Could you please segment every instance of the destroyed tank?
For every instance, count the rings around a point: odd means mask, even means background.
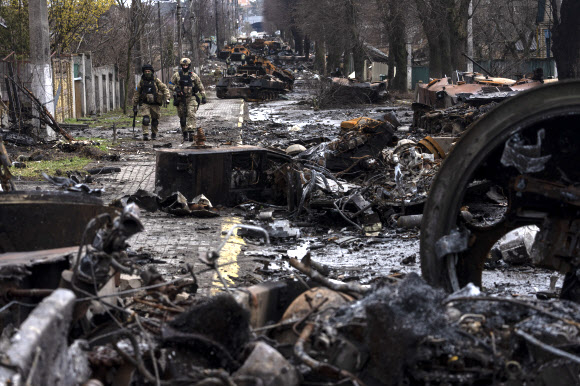
[[[570,81],[536,87],[507,100],[472,125],[463,135],[446,158],[433,183],[423,213],[420,245],[422,274],[428,283],[454,292],[470,283],[481,286],[484,265],[489,262],[490,251],[499,239],[508,233],[524,226],[533,226],[536,233],[529,255],[530,262],[536,266],[566,273],[560,297],[580,301],[580,221],[580,191],[577,187],[580,183],[580,155],[577,150],[580,139],[580,81]]]
[[[257,77],[253,75],[241,75],[243,76],[224,77],[219,80],[216,86],[217,97],[222,99],[233,98],[242,98],[248,101],[272,100],[277,98],[280,94],[286,91],[286,87],[285,83],[273,77]]]
[[[218,82],[216,86],[216,91],[218,98],[242,98],[249,101],[272,100],[277,98],[280,94],[292,89],[294,78],[293,74],[289,71],[280,68],[274,65],[268,60],[261,57],[251,57],[247,65],[238,66],[235,75],[222,77]]]

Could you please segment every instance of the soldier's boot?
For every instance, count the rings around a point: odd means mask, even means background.
[[[155,140],[157,136],[158,128],[158,120],[157,118],[153,118],[151,124],[152,129],[151,138],[153,140]]]
[[[203,146],[205,145],[206,137],[204,131],[201,127],[198,127],[197,129],[197,133],[195,137],[195,144],[198,146]]]
[[[193,142],[194,140],[194,132],[192,131],[188,131],[188,140],[189,142]]]
[[[149,141],[149,139],[148,134],[143,134],[143,140],[145,141]]]
[[[181,127],[183,138],[183,140],[184,142],[188,140],[188,132],[186,131],[186,127],[182,126]]]

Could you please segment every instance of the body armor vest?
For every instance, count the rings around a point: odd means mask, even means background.
[[[190,96],[196,93],[197,91],[192,80],[189,72],[185,73],[181,70],[179,70],[180,81],[179,82],[180,87],[186,96]]]
[[[157,103],[156,98],[157,100],[157,89],[155,79],[151,80],[143,80],[142,86],[141,89],[141,98],[143,103],[152,104]]]

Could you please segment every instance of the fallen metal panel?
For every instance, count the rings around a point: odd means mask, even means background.
[[[0,254],[0,267],[14,265],[20,265],[33,266],[39,264],[45,264],[64,261],[68,255],[77,253],[79,248],[77,245],[73,247],[65,247],[53,249],[27,252],[13,252]]]
[[[115,209],[104,205],[100,199],[77,193],[63,192],[44,192],[40,191],[24,192],[17,191],[0,194],[0,253],[49,249],[79,245],[86,225],[93,217],[103,213],[114,213]]]
[[[188,200],[203,193],[214,205],[234,205],[244,200],[250,199],[263,201],[271,198],[271,186],[268,185],[266,172],[272,159],[290,160],[286,155],[273,152],[263,148],[250,146],[239,147],[226,147],[202,149],[162,149],[157,151],[156,162],[156,193],[161,197],[167,197],[176,192],[181,192]]]

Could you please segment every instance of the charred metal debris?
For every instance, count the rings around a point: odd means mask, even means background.
[[[342,122],[336,139],[288,146],[285,152],[257,147],[161,149],[157,152],[154,193],[141,190],[116,200],[115,207],[107,207],[73,178],[45,177],[64,192],[13,192],[6,153],[1,147],[0,244],[0,381],[7,384],[104,385],[283,385],[342,384],[360,385],[449,384],[566,385],[580,383],[579,304],[554,298],[555,292],[533,300],[488,296],[480,291],[482,267],[492,264],[532,262],[568,272],[562,295],[578,301],[578,207],[577,135],[579,82],[538,89],[542,101],[547,101],[533,120],[516,107],[532,94],[524,94],[488,113],[454,145],[455,137],[399,138],[405,132],[391,113],[378,117],[362,117]],[[421,264],[425,280],[414,274],[393,274],[365,283],[332,276],[328,267],[312,259],[311,250],[326,247],[309,242],[292,249],[282,248],[285,242],[301,238],[301,229],[326,223],[354,230],[335,241],[345,246],[359,239],[386,241],[385,229],[410,228],[410,237],[417,237],[416,227],[421,226]],[[233,206],[246,214],[244,223],[228,229],[221,245],[198,256],[201,266],[186,265],[181,274],[168,279],[129,247],[131,238],[144,230],[139,208],[182,216],[213,217],[221,206]],[[226,281],[219,269],[229,264],[221,253],[234,233],[258,244],[277,244],[278,280],[240,288]],[[199,294],[199,276],[209,271],[216,275],[222,293],[208,297]],[[559,95],[569,96],[556,106],[549,103]],[[521,234],[501,239],[513,229]],[[505,122],[505,126],[486,125],[493,121]],[[413,264],[416,257],[410,255],[404,264]],[[514,121],[497,119],[504,114]]]
[[[248,101],[268,101],[278,99],[284,94],[293,89],[296,73],[301,72],[311,66],[311,60],[303,56],[298,56],[281,41],[268,41],[261,39],[251,42],[241,38],[235,45],[227,46],[219,53],[218,58],[226,61],[227,69],[216,85],[216,90],[218,98],[242,98]],[[387,81],[373,82],[366,82],[348,78],[339,72],[334,73],[329,77],[317,76],[316,91],[313,103],[316,108],[380,102],[387,97]]]
[[[323,269],[306,255],[289,254],[286,258],[301,280],[289,279],[243,288],[228,288],[224,281],[226,292],[206,299],[197,295],[197,274],[191,267],[185,275],[166,282],[153,268],[141,269],[127,250],[127,240],[142,229],[136,205],[130,203],[116,218],[104,214],[91,220],[85,229],[84,237],[100,226],[91,244],[54,252],[51,259],[28,255],[3,255],[0,264],[2,281],[0,378],[4,383],[19,384],[105,385],[168,384],[217,385],[296,385],[318,383],[365,385],[446,383],[451,384],[497,383],[578,384],[578,305],[560,301],[542,302],[484,296],[472,285],[450,295],[431,287],[414,273],[402,279],[384,278],[371,286],[328,279]],[[28,288],[38,265],[50,269],[61,279],[48,288]],[[221,247],[201,258],[208,270],[219,272]],[[142,286],[117,287],[124,277],[138,277]]]
[[[445,133],[460,134],[471,124],[491,110],[499,103],[520,93],[542,85],[556,82],[556,79],[544,79],[540,76],[534,76],[517,80],[489,76],[478,73],[465,73],[457,72],[453,79],[449,78],[435,79],[426,84],[420,82],[416,88],[413,106],[414,117],[413,126],[425,130],[429,133]]]

